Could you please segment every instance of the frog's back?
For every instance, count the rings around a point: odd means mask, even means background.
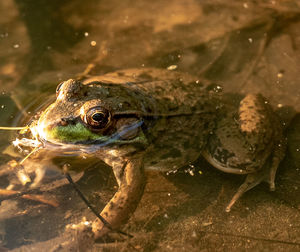
[[[208,82],[204,80],[200,80],[196,77],[191,75],[179,72],[153,68],[143,68],[139,69],[127,69],[105,74],[105,75],[93,77],[84,82],[87,83],[94,81],[98,81],[122,86],[135,94],[135,99],[138,99],[142,101],[147,97],[151,97],[156,103],[156,108],[155,113],[159,113],[182,112],[186,113],[198,109],[203,101],[205,104],[209,92],[207,90]],[[206,108],[201,107],[202,110]],[[149,104],[145,104],[146,107]]]
[[[126,92],[131,93],[131,101],[126,110],[133,109],[138,109],[141,113],[155,115],[152,117],[145,117],[146,133],[148,139],[151,144],[147,147],[145,158],[145,167],[158,170],[165,170],[176,169],[198,158],[202,149],[206,143],[208,136],[213,129],[216,115],[217,99],[214,92],[208,91],[208,82],[187,74],[178,72],[152,68],[143,68],[139,69],[128,69],[106,74],[102,76],[90,79],[86,82],[99,81],[126,88]]]

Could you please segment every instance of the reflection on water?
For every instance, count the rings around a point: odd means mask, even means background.
[[[1,126],[24,126],[34,113],[54,99],[48,95],[53,94],[57,84],[66,79],[101,74],[118,69],[152,67],[167,68],[171,66],[177,70],[189,73],[222,85],[224,90],[242,93],[253,92],[262,93],[276,109],[289,105],[296,111],[300,110],[299,72],[299,28],[300,6],[298,1],[245,1],[241,2],[180,0],[168,1],[94,1],[52,1],[8,0],[0,2],[0,38],[1,44],[0,81],[0,116]],[[162,175],[150,174],[144,197],[127,228],[136,235],[134,239],[122,240],[107,250],[122,248],[129,251],[133,247],[138,250],[165,250],[169,248],[183,248],[195,251],[201,246],[212,250],[240,249],[249,248],[254,250],[279,248],[292,251],[299,248],[299,161],[299,124],[297,118],[292,121],[288,134],[290,143],[287,158],[280,167],[277,192],[269,195],[263,186],[248,194],[233,213],[225,215],[222,208],[240,182],[238,178],[221,174],[211,169],[201,160],[196,164],[204,174],[189,177],[179,174],[167,179]],[[62,175],[52,176],[53,167],[45,163],[48,182],[41,186],[38,193],[47,199],[59,201],[58,207],[19,197],[1,202],[0,211],[0,230],[1,246],[12,249],[30,244],[29,250],[40,249],[42,245],[51,248],[58,242],[66,224],[80,222],[82,216],[94,217],[67,184]],[[101,164],[99,169],[87,173],[79,183],[91,201],[101,209],[113,194],[115,183],[109,169]],[[1,167],[0,187],[5,188],[16,179],[15,171],[7,170],[7,161],[23,158],[19,154],[7,148],[16,135],[0,131]],[[72,167],[86,167],[95,166],[95,161],[81,157]],[[37,169],[32,166],[28,176],[33,180]],[[59,186],[43,191],[48,185],[60,181]],[[69,160],[55,161],[59,164],[73,162]],[[235,236],[238,229],[241,236]],[[37,244],[45,241],[49,243]]]

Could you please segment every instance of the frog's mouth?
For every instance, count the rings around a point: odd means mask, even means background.
[[[122,129],[110,135],[100,135],[92,133],[89,131],[80,123],[66,127],[62,126],[57,126],[50,130],[45,131],[44,125],[36,122],[32,123],[29,128],[31,134],[31,138],[24,138],[15,140],[13,145],[20,147],[22,146],[36,148],[42,148],[61,153],[63,155],[67,154],[86,153],[92,153],[112,146],[130,144],[138,144],[144,146],[147,144],[147,140],[142,130],[140,130],[138,135],[131,139],[124,138],[128,133],[139,128],[144,124],[143,120],[138,120],[128,125]],[[83,133],[78,135],[78,132]]]

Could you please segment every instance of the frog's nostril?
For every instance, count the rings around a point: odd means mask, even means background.
[[[72,117],[70,118],[61,118],[60,120],[60,124],[61,126],[74,125],[76,124],[76,119]]]
[[[60,125],[63,126],[67,126],[69,123],[67,118],[62,118],[60,122]]]

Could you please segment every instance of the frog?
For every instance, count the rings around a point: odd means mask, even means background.
[[[246,95],[237,106],[222,98],[223,92],[220,87],[207,81],[185,73],[153,68],[137,68],[117,71],[99,76],[90,76],[81,80],[71,79],[60,83],[56,90],[56,100],[44,110],[30,126],[31,130],[43,144],[44,149],[49,149],[57,155],[71,152],[77,154],[87,153],[99,158],[111,167],[118,185],[118,190],[100,213],[107,223],[97,219],[92,223],[92,233],[96,239],[107,235],[112,229],[117,230],[128,221],[140,202],[146,182],[145,170],[155,170],[161,172],[173,171],[193,162],[202,156],[215,167],[223,171],[236,174],[248,174],[246,180],[234,196],[227,208],[228,211],[236,200],[245,192],[269,177],[269,182],[273,190],[276,170],[284,155],[283,133],[273,111],[262,96],[253,94]]]

